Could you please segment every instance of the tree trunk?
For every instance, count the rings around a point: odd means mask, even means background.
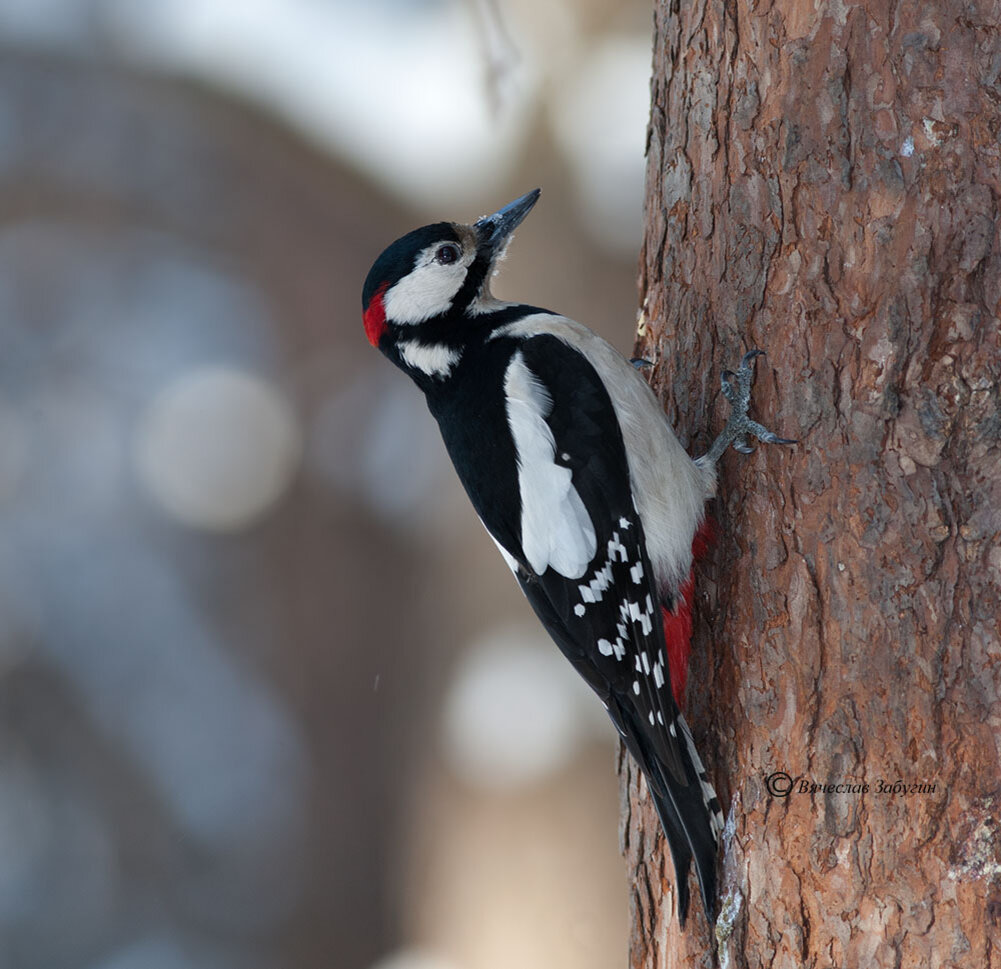
[[[1001,967],[1001,642],[1001,406],[1001,246],[997,211],[1001,165],[1001,3],[986,0],[815,0],[667,0],[657,4],[639,353],[656,362],[651,378],[690,453],[702,453],[726,416],[718,374],[751,347],[761,348],[752,408],[768,427],[802,443],[723,458],[715,506],[721,539],[698,576],[699,607],[687,712],[729,818],[722,864],[721,917],[711,928],[697,909],[683,933],[674,914],[673,874],[645,789],[625,757],[623,841],[633,885],[632,967]]]

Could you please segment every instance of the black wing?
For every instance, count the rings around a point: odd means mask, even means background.
[[[625,447],[611,400],[591,364],[577,351],[553,335],[531,337],[520,346],[523,361],[552,398],[545,420],[555,441],[555,461],[571,470],[573,483],[595,530],[595,554],[582,576],[571,579],[548,567],[539,575],[530,566],[522,547],[506,547],[519,564],[516,574],[526,597],[558,646],[601,699],[624,742],[646,776],[669,841],[678,877],[679,915],[683,922],[687,906],[687,871],[693,853],[707,912],[714,907],[717,802],[673,697],[663,635],[660,591],[655,587],[640,520],[633,503]],[[495,536],[512,533],[510,526],[494,531],[489,521],[484,522]]]

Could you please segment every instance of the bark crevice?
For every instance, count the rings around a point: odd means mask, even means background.
[[[1001,907],[1001,830],[989,823],[1001,807],[1001,338],[1001,86],[1001,8],[997,0],[799,3],[672,2],[657,7],[647,185],[647,231],[640,273],[643,322],[639,353],[658,362],[651,379],[680,435],[694,454],[723,423],[717,376],[751,346],[763,348],[753,404],[758,420],[802,444],[723,456],[713,513],[722,537],[698,577],[697,619],[687,715],[724,803],[730,805],[719,922],[710,930],[695,905],[685,934],[676,927],[671,878],[665,871],[655,817],[623,758],[627,858],[644,896],[635,921],[631,966],[823,967],[916,965],[1001,967],[997,944]],[[765,780],[777,770],[814,784],[868,784],[868,791],[770,794]],[[924,793],[892,793],[902,783]]]

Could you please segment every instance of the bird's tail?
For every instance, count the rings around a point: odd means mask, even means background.
[[[684,927],[689,905],[688,875],[690,862],[694,859],[700,889],[709,922],[715,918],[716,896],[716,860],[720,835],[723,828],[723,818],[719,801],[696,749],[688,726],[682,714],[678,712],[671,730],[680,733],[679,744],[688,784],[684,785],[672,777],[668,771],[655,768],[658,775],[651,786],[651,793],[670,848],[676,875],[679,921]]]

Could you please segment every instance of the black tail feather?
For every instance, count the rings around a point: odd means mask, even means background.
[[[660,777],[662,792],[652,787],[651,791],[670,849],[675,866],[679,921],[683,927],[686,921],[689,899],[688,880],[690,860],[694,859],[697,878],[707,918],[712,923],[716,913],[717,815],[708,803],[702,779],[705,775],[700,759],[694,763],[685,755],[686,772],[690,778],[689,785],[681,785],[666,772],[662,772]],[[682,745],[684,754],[688,754],[687,745]]]
[[[644,774],[667,840],[675,870],[679,921],[684,927],[689,907],[688,879],[690,864],[694,858],[697,878],[707,917],[711,923],[716,915],[716,859],[723,820],[719,802],[696,749],[688,726],[680,712],[676,711],[671,729],[688,784],[676,780],[667,766],[660,763],[652,749],[642,743],[642,730],[622,728],[618,716],[628,725],[630,716],[619,706],[609,710],[628,749]]]
[[[674,864],[678,914],[680,925],[684,927],[686,922],[690,899],[688,884],[688,876],[692,855],[689,842],[671,799],[659,793],[651,787],[650,789],[656,810],[661,822]]]

